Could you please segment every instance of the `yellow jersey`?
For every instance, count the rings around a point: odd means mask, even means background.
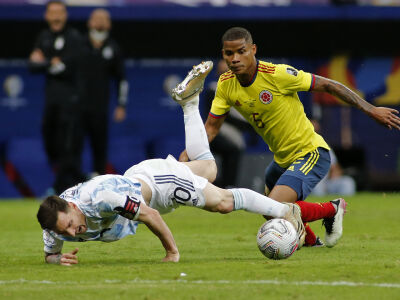
[[[246,86],[242,86],[230,70],[219,77],[216,93],[211,108],[210,115],[215,118],[219,118],[227,114],[232,106],[249,122],[266,143],[274,154],[274,158],[277,164],[285,168],[297,159],[320,147],[330,150],[328,145],[321,136],[314,131],[314,127],[306,116],[303,106],[296,92],[303,91],[308,91],[312,88],[315,81],[314,75],[294,68],[288,65],[280,64],[276,65],[268,62],[258,61],[256,74],[251,82]]]

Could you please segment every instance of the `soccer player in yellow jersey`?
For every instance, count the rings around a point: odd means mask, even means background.
[[[274,154],[274,160],[267,168],[265,173],[266,193],[270,197],[281,202],[297,203],[301,207],[302,217],[305,223],[323,218],[326,230],[325,244],[330,247],[334,246],[342,235],[342,219],[345,211],[346,203],[343,198],[320,204],[308,203],[303,201],[328,171],[330,166],[329,146],[320,135],[315,132],[313,126],[306,116],[297,92],[304,91],[326,92],[338,97],[347,103],[358,108],[375,120],[386,127],[400,129],[400,120],[395,109],[374,106],[361,98],[355,93],[343,85],[335,81],[296,69],[287,65],[277,65],[259,60],[255,58],[257,47],[253,42],[251,34],[245,28],[235,27],[225,32],[222,38],[222,55],[230,70],[220,76],[215,97],[205,127],[210,142],[215,138],[231,107],[237,109],[247,120],[264,140]],[[322,243],[313,233],[310,228],[306,226],[307,234],[306,245],[317,245]],[[185,153],[182,153],[181,160],[186,160]]]

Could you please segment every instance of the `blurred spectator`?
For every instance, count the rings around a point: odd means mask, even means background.
[[[251,128],[245,119],[233,108],[232,108],[221,128],[219,133],[216,138],[212,141],[210,145],[212,153],[219,156],[221,160],[221,167],[217,170],[219,170],[217,178],[214,184],[220,187],[230,187],[236,185],[237,176],[241,158],[246,148],[246,144],[242,132],[243,129],[249,129]],[[204,93],[204,111],[207,115],[211,108],[212,100],[214,99],[218,78],[217,80],[210,83]],[[220,60],[217,65],[217,77],[229,70],[224,60]]]
[[[343,170],[338,162],[334,152],[330,150],[331,161],[331,165],[330,169],[328,173],[316,186],[313,190],[312,193],[317,196],[321,196],[329,194],[333,194],[337,195],[348,196],[355,194],[356,188],[355,180],[350,176],[343,174]]]
[[[355,194],[356,190],[356,184],[354,179],[350,176],[344,174],[342,167],[341,167],[333,150],[331,149],[329,152],[331,158],[331,162],[330,169],[328,173],[313,189],[312,194],[317,196],[321,196],[329,194],[333,194],[338,195],[347,196]],[[320,131],[320,124],[315,119],[311,121],[314,126],[316,132],[319,133]]]
[[[78,80],[78,74],[79,60],[82,54],[82,38],[78,31],[66,25],[68,15],[66,6],[60,1],[50,1],[46,6],[45,19],[48,24],[49,28],[42,31],[39,35],[29,59],[29,64],[31,71],[44,73],[46,77],[45,98],[45,105],[43,118],[42,131],[45,149],[49,162],[56,173],[56,178],[53,186],[54,192],[59,193],[84,179],[80,171],[79,156],[80,149],[79,144],[80,110]]]
[[[84,135],[89,137],[91,147],[93,156],[93,171],[98,174],[106,174],[108,135],[108,113],[110,93],[110,79],[115,78],[118,85],[118,103],[113,116],[115,122],[122,122],[126,116],[125,106],[127,102],[128,88],[128,83],[125,78],[124,63],[119,46],[109,35],[111,28],[111,20],[109,12],[104,9],[97,9],[92,12],[88,21],[88,33],[85,45],[85,55],[82,61],[83,105],[83,124]]]

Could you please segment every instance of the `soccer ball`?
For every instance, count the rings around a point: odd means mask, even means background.
[[[260,228],[257,235],[257,241],[258,247],[262,254],[268,258],[276,260],[285,259],[289,257],[295,252],[299,245],[299,238],[297,233],[293,225],[288,221],[284,219],[273,219],[264,223]]]

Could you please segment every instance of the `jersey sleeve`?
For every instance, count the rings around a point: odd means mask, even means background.
[[[301,91],[308,91],[312,89],[315,81],[314,75],[310,73],[302,71],[303,70],[298,70],[288,65],[281,64],[277,65],[275,75],[275,81],[276,85],[282,94],[290,94]]]
[[[137,220],[140,214],[140,208],[142,200],[142,197],[138,195],[134,196],[127,195],[126,193],[122,193],[108,189],[103,189],[96,192],[96,195],[93,200],[95,205],[97,205],[99,212],[100,216],[106,216],[114,214],[118,214],[128,219],[133,220]]]
[[[46,253],[53,254],[57,253],[61,253],[63,245],[63,241],[59,239],[58,239],[49,232],[47,230],[43,230],[44,251]]]
[[[211,116],[215,118],[219,118],[229,113],[231,105],[228,102],[228,98],[226,92],[224,91],[224,87],[221,83],[221,81],[219,81],[217,85],[215,96],[212,102],[210,113]]]

